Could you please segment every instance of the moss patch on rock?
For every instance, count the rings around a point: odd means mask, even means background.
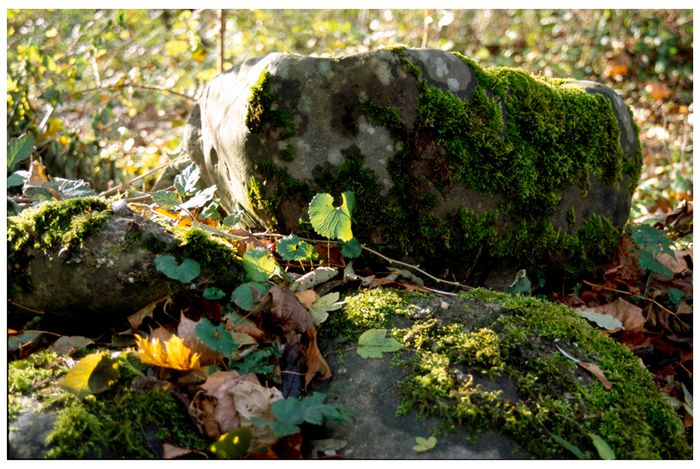
[[[374,290],[347,297],[343,314],[332,317],[327,333],[343,332],[352,343],[368,327],[386,327],[406,348],[397,364],[405,369],[406,376],[399,384],[402,398],[398,413],[416,410],[422,415],[439,417],[443,433],[463,427],[475,438],[487,429],[505,433],[524,448],[532,458],[569,458],[574,456],[556,441],[555,434],[577,446],[587,458],[597,458],[598,454],[592,442],[592,435],[598,435],[608,443],[619,459],[683,459],[692,457],[692,452],[684,436],[681,420],[655,386],[652,377],[629,350],[600,333],[566,307],[528,297],[514,296],[478,289],[459,297],[444,300],[392,291]],[[560,352],[557,346],[581,360],[597,364],[614,387],[610,390]]]
[[[81,400],[56,386],[57,380],[68,371],[68,358],[51,352],[37,352],[26,359],[10,362],[8,369],[8,398],[15,411],[9,418],[11,426],[21,407],[19,401],[23,395],[38,400],[38,408],[31,410],[35,412],[51,412],[55,414],[55,423],[46,440],[46,450],[42,457],[75,459],[96,458],[154,459],[162,456],[162,443],[166,442],[183,447],[204,450],[208,442],[198,434],[182,404],[169,392],[154,380],[151,387],[134,386],[134,378],[149,381],[138,369],[140,364],[126,354],[121,354],[117,361],[121,375],[113,389],[97,396],[89,396]]]

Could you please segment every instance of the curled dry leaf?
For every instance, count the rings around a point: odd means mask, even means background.
[[[302,333],[306,331],[314,325],[311,315],[306,308],[302,305],[294,294],[283,289],[276,285],[269,290],[272,297],[271,315],[274,321],[279,324],[289,341],[289,336],[293,336],[295,332]]]
[[[199,459],[206,459],[207,455],[200,451],[193,449],[188,449],[179,447],[168,443],[164,443],[162,449],[162,455],[163,459],[174,459],[185,458],[190,459],[194,458]]]
[[[624,329],[628,331],[634,331],[643,329],[646,319],[641,308],[638,307],[621,298],[619,298],[613,302],[591,308],[590,309],[597,312],[612,316],[623,324]]]
[[[136,335],[136,342],[138,349],[135,353],[138,358],[145,364],[155,366],[185,371],[195,369],[200,367],[199,354],[193,353],[190,349],[186,347],[182,339],[174,335],[169,340],[164,343],[157,339],[149,340]]]
[[[141,309],[136,313],[132,315],[127,318],[131,327],[134,332],[148,316],[152,318],[156,306],[162,301],[166,301],[166,305],[172,301],[169,295],[166,296],[155,301],[150,303]]]
[[[613,385],[608,381],[603,372],[596,364],[588,362],[579,361],[577,364],[588,371],[598,379],[604,387],[608,390],[612,389]]]
[[[305,387],[307,387],[310,382],[317,374],[322,375],[320,379],[325,380],[330,379],[332,376],[331,368],[323,357],[317,344],[315,327],[312,327],[306,332],[309,337],[309,342],[306,359],[307,370],[305,374]]]

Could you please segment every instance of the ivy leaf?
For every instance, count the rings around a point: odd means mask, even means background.
[[[258,422],[271,427],[275,432],[278,437],[281,437],[301,432],[299,426],[305,422],[316,425],[320,425],[327,421],[347,422],[350,419],[346,412],[336,406],[323,403],[327,395],[316,392],[312,395],[303,399],[295,398],[289,398],[275,401],[271,406],[271,411],[276,421],[266,421]]]
[[[343,256],[349,259],[353,259],[358,257],[362,251],[362,247],[358,240],[354,237],[348,241],[342,243],[341,248],[341,252]]]
[[[173,255],[160,255],[155,258],[155,265],[156,269],[168,277],[186,284],[200,275],[200,266],[197,261],[190,259],[185,259],[182,263],[178,265]]]
[[[269,359],[270,357],[275,356],[275,350],[271,348],[267,348],[262,350],[256,350],[245,356],[243,359],[236,362],[232,365],[232,369],[237,370],[242,376],[249,373],[264,374],[268,374],[273,372],[274,368]]]
[[[252,434],[249,427],[240,427],[230,432],[222,435],[214,442],[210,445],[209,450],[212,453],[219,459],[241,459],[247,454],[252,438]]]
[[[256,282],[249,282],[239,285],[231,294],[231,299],[237,306],[246,311],[252,311],[258,300],[269,290],[269,286]]]
[[[310,313],[314,321],[317,326],[324,322],[328,317],[328,312],[340,309],[344,303],[338,302],[339,296],[340,296],[338,292],[332,292],[317,299],[312,306]]]
[[[286,261],[305,261],[313,259],[314,250],[313,246],[307,242],[302,240],[297,235],[290,235],[282,238],[279,241],[276,248],[277,253]]]
[[[7,168],[8,172],[13,172],[17,165],[28,158],[30,156],[35,140],[34,135],[28,134],[18,138],[14,138],[8,143],[7,156]]]
[[[224,297],[225,296],[225,292],[220,289],[216,287],[210,287],[206,289],[205,289],[203,293],[203,297],[208,300],[212,300],[215,301],[220,299]]]
[[[605,440],[599,436],[595,434],[590,434],[592,441],[597,450],[600,457],[605,460],[615,460],[616,458],[614,451],[613,451]]]
[[[659,262],[656,258],[655,254],[649,251],[645,250],[641,250],[636,252],[637,253],[640,266],[645,269],[653,273],[660,275],[664,277],[673,277],[673,273],[671,269]]]
[[[196,163],[193,163],[189,165],[179,174],[174,178],[174,184],[177,191],[183,197],[192,192],[196,189],[196,186],[200,178],[200,170]]]
[[[188,210],[190,209],[203,207],[205,205],[212,199],[217,188],[217,186],[213,185],[195,193],[193,196],[183,203],[179,205],[179,208]]]
[[[268,280],[276,271],[277,265],[274,259],[271,255],[269,251],[264,248],[254,248],[245,252],[242,258],[242,264],[245,271],[253,282],[262,282]]]
[[[351,206],[354,207],[354,195],[350,192],[343,192],[342,197],[343,202],[339,208],[333,205],[333,196],[327,193],[316,194],[313,198],[310,203],[308,212],[312,226],[318,234],[327,238],[336,239],[343,241],[348,241],[353,238],[351,227]]]
[[[104,352],[97,352],[84,357],[72,368],[68,372],[59,382],[60,386],[80,398],[83,398],[91,394],[98,394],[111,388],[116,382],[119,376],[118,366],[115,361],[111,359],[109,355]]]
[[[83,180],[72,180],[54,177],[52,181],[42,184],[42,187],[49,189],[53,189],[58,192],[60,198],[65,199],[70,198],[92,196],[97,194],[90,188],[88,183]]]
[[[357,352],[362,358],[382,358],[382,354],[386,352],[394,352],[399,350],[402,348],[402,344],[395,339],[386,336],[386,329],[371,329],[364,332],[359,338],[359,345]]]
[[[206,318],[201,318],[195,329],[195,333],[198,339],[206,346],[213,351],[218,352],[229,357],[238,350],[239,344],[235,342],[231,334],[222,323],[217,327]]]
[[[432,449],[436,446],[437,440],[434,436],[432,436],[426,439],[422,437],[415,437],[416,444],[413,448],[414,451],[419,452],[424,452],[428,451]]]
[[[243,213],[242,211],[238,211],[237,213],[226,216],[222,222],[223,226],[228,227],[232,227],[238,223],[241,220]]]

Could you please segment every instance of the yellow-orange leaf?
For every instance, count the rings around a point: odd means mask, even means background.
[[[164,343],[157,339],[148,340],[136,335],[136,343],[138,347],[136,354],[143,364],[179,370],[191,370],[201,367],[198,353],[194,353],[186,346],[181,338],[174,335]]]

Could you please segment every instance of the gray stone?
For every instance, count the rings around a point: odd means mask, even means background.
[[[443,51],[402,49],[379,51],[333,59],[306,57],[277,53],[244,62],[214,79],[193,111],[185,132],[185,149],[201,168],[206,184],[216,184],[225,209],[243,208],[247,226],[275,229],[284,233],[299,231],[309,201],[315,193],[353,190],[357,198],[354,232],[358,240],[404,260],[415,261],[432,268],[449,268],[461,275],[475,262],[518,266],[573,263],[588,266],[606,261],[629,214],[630,200],[640,172],[641,153],[631,114],[620,97],[611,89],[597,83],[536,79],[521,71],[502,69],[486,70],[460,56]]]

